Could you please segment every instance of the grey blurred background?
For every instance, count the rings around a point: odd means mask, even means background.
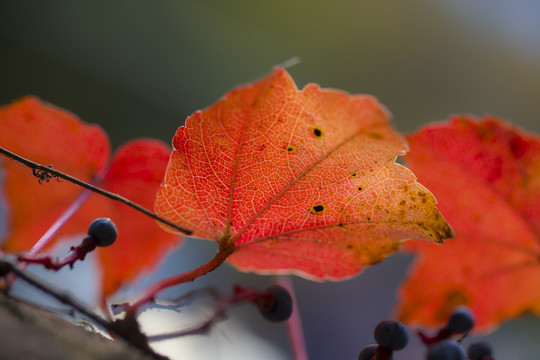
[[[429,122],[444,120],[452,113],[495,114],[533,131],[540,132],[540,3],[534,0],[469,0],[287,1],[83,1],[3,0],[0,4],[0,104],[6,104],[23,95],[31,94],[78,114],[83,120],[100,124],[108,133],[114,147],[134,137],[154,137],[170,142],[175,130],[191,112],[208,106],[234,86],[255,80],[267,74],[273,66],[296,55],[302,62],[289,70],[300,88],[310,81],[355,93],[369,93],[379,98],[393,113],[395,126],[407,133]],[[354,279],[338,283],[316,283],[294,278],[310,359],[355,359],[363,346],[373,342],[372,331],[378,321],[391,316],[396,288],[411,261],[410,257],[398,253]],[[209,338],[197,337],[195,346],[182,340],[168,343],[167,354],[190,359],[291,359],[284,327],[265,323],[252,308],[240,307],[231,312],[230,326],[219,325]],[[487,338],[496,348],[497,359],[535,358],[540,351],[537,335],[540,330],[540,320],[527,316],[508,323]],[[214,243],[189,239],[180,250],[169,256],[157,274],[142,280],[138,288],[168,273],[189,270],[211,257],[215,249]],[[185,287],[190,288],[211,285],[228,291],[235,282],[263,287],[271,283],[273,278],[239,273],[227,266]],[[424,351],[414,340],[408,348],[395,355],[395,359],[421,359]],[[267,344],[254,349],[241,339]],[[189,356],[181,352],[189,347]]]

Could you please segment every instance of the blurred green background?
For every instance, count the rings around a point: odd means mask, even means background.
[[[301,63],[289,69],[300,88],[310,82],[347,91],[374,95],[393,112],[395,127],[407,133],[429,122],[443,120],[453,113],[494,114],[534,131],[540,132],[540,3],[534,0],[469,0],[287,1],[84,1],[3,0],[0,4],[0,103],[5,104],[22,95],[31,94],[78,114],[84,121],[99,123],[109,134],[114,147],[134,137],[154,137],[170,142],[175,131],[189,114],[209,105],[234,86],[255,80],[267,74],[273,66],[295,56],[301,57]],[[395,255],[356,278],[345,282],[320,284],[294,278],[310,359],[354,359],[363,346],[373,342],[372,331],[378,321],[390,316],[395,299],[395,289],[411,261],[406,255]],[[290,359],[284,327],[265,323],[250,310],[242,308],[232,312],[240,330],[277,346],[274,350],[255,350],[255,357],[224,327],[215,331],[209,339],[198,339],[198,347],[190,347],[190,359]],[[488,338],[495,346],[498,359],[534,358],[540,351],[537,335],[540,330],[540,321],[529,316],[507,324]],[[215,251],[212,243],[192,240],[167,259],[157,276],[189,269],[207,259]],[[226,290],[237,281],[264,286],[271,282],[271,278],[239,273],[226,267],[196,282],[196,286],[213,285]],[[395,359],[421,359],[424,350],[414,342]],[[181,341],[169,343],[169,350],[178,355],[187,345]]]

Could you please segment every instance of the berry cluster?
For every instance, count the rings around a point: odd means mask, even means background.
[[[494,360],[492,347],[487,342],[475,342],[470,345],[466,354],[461,343],[470,330],[474,327],[474,318],[470,310],[465,307],[457,307],[452,313],[447,322],[435,335],[428,335],[421,331],[417,331],[419,336],[428,349],[426,357],[427,360]],[[376,327],[374,333],[376,344],[366,346],[359,354],[358,360],[393,360],[393,352],[404,348],[408,342],[408,334],[406,329],[400,322],[386,320],[379,323]],[[460,338],[456,339],[453,338],[460,335]]]

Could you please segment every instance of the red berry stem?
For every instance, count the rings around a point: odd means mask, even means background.
[[[90,237],[85,237],[79,245],[71,247],[69,253],[62,259],[53,258],[49,256],[35,257],[28,254],[18,256],[17,259],[21,262],[28,264],[42,264],[45,268],[56,271],[68,265],[72,268],[74,263],[78,260],[84,260],[87,254],[96,248],[96,244],[94,239]]]
[[[155,300],[156,295],[160,292],[170,287],[178,285],[195,280],[197,278],[207,274],[222,265],[225,261],[234,251],[234,246],[227,243],[221,243],[218,251],[214,257],[211,260],[197,268],[187,272],[166,278],[154,284],[145,290],[143,294],[132,304],[126,304],[125,308],[127,312],[128,316],[134,316],[140,307]]]
[[[212,288],[199,289],[185,294],[182,296],[172,301],[167,301],[168,305],[177,308],[181,307],[182,303],[203,292],[207,292],[215,299],[215,305],[213,313],[207,320],[193,327],[172,332],[162,333],[164,334],[147,335],[147,340],[150,342],[154,342],[192,335],[203,335],[208,333],[217,322],[227,319],[226,310],[227,306],[236,304],[247,301],[251,301],[257,296],[257,292],[253,289],[235,285],[231,296],[221,296]]]
[[[295,296],[294,287],[290,277],[288,276],[278,276],[276,283],[288,290],[292,298],[292,304],[293,308],[291,316],[286,322],[289,339],[293,354],[293,358],[296,360],[307,360],[308,356],[301,319]]]
[[[425,345],[428,346],[441,341],[444,340],[449,339],[453,334],[454,333],[450,332],[446,326],[444,326],[434,335],[429,335],[425,333],[421,330],[417,330],[417,334]]]
[[[392,360],[393,350],[379,345],[376,350],[374,359],[377,360]]]
[[[239,304],[245,302],[253,302],[259,297],[266,296],[266,293],[259,292],[254,289],[235,285],[231,296],[220,296],[217,292],[210,288],[206,289],[215,299],[215,307],[212,316],[202,323],[194,327],[164,334],[154,335],[147,336],[148,341],[152,342],[192,335],[200,335],[208,333],[217,322],[227,319],[226,310],[228,306]],[[181,306],[181,302],[187,300],[195,294],[202,291],[198,290],[185,295],[176,300],[177,304],[177,308]]]
[[[176,308],[181,308],[182,304],[197,295],[206,292],[214,299],[215,303],[214,310],[211,316],[205,321],[193,327],[176,331],[161,334],[147,335],[147,341],[154,342],[191,335],[202,335],[208,333],[217,322],[227,319],[226,309],[230,306],[249,302],[253,303],[260,308],[260,306],[264,306],[274,300],[274,295],[271,291],[265,290],[257,290],[252,288],[239,285],[235,285],[231,295],[220,295],[215,289],[211,288],[199,289],[185,294],[177,299],[164,301],[159,301],[166,304],[165,306]],[[294,358],[299,360],[301,358]]]

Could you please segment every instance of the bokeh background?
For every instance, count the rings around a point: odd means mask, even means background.
[[[154,137],[170,142],[175,130],[190,113],[209,105],[234,86],[261,78],[275,65],[298,55],[302,62],[289,69],[300,88],[310,81],[355,93],[369,93],[379,98],[393,113],[396,128],[407,133],[429,122],[443,120],[453,113],[495,114],[532,131],[540,132],[540,3],[534,0],[428,0],[326,1],[308,0],[286,1],[84,1],[4,0],[0,2],[0,104],[4,104],[29,93],[78,114],[83,120],[100,124],[109,134],[114,147],[134,137]],[[316,283],[293,277],[310,359],[355,359],[363,346],[373,342],[372,331],[377,322],[391,316],[397,287],[413,258],[399,253],[351,280],[335,283]],[[284,325],[267,324],[250,306],[232,309],[230,320],[217,326],[209,336],[160,343],[160,349],[177,358],[200,359],[291,359]],[[498,359],[536,358],[540,352],[540,320],[527,316],[505,324],[486,338],[494,345]],[[182,248],[170,255],[155,274],[140,280],[135,290],[166,274],[191,269],[211,257],[216,247],[210,242],[189,239]],[[227,266],[173,293],[196,287],[213,286],[227,292],[235,282],[264,288],[274,280],[270,277],[242,274]],[[75,275],[62,272],[51,277],[58,283],[73,288],[82,275],[88,284],[96,275],[90,262]],[[396,355],[395,359],[421,359],[424,351],[413,338],[412,345]],[[192,324],[209,309],[195,308],[181,320]],[[162,310],[146,315],[149,324],[156,318],[171,319],[172,315]]]

